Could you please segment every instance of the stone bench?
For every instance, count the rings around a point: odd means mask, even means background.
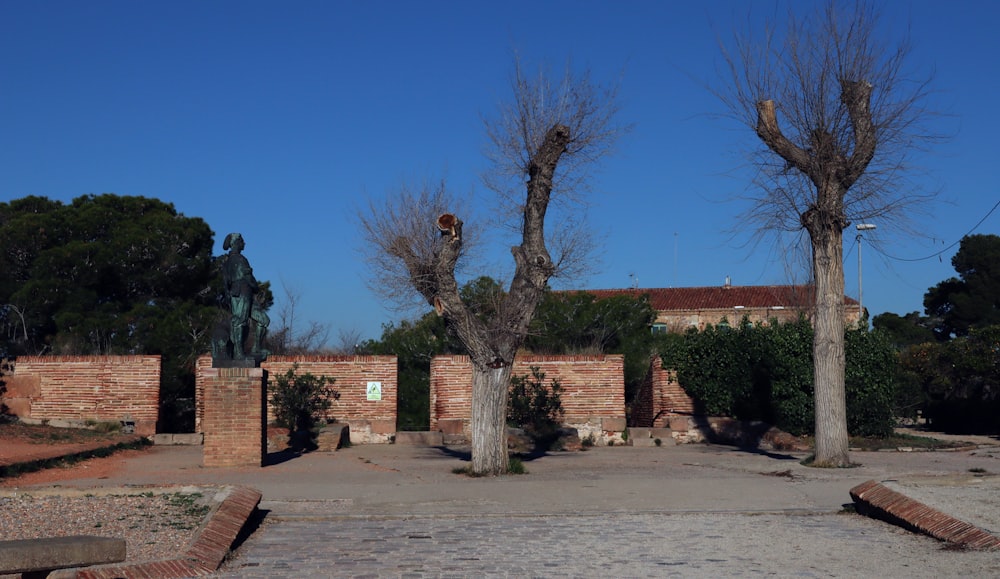
[[[0,541],[0,575],[21,573],[24,579],[48,576],[49,572],[54,570],[120,562],[126,559],[126,544],[125,539],[93,536],[68,536],[34,539]]]

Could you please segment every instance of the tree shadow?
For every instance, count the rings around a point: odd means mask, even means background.
[[[471,462],[471,451],[460,450],[441,445],[432,447],[443,455],[453,458],[456,458],[465,462]]]
[[[510,456],[518,459],[524,462],[530,462],[545,457],[552,456],[548,448],[540,446],[529,452],[516,452],[510,453]],[[433,448],[445,456],[458,459],[464,462],[471,462],[471,450],[460,450],[445,446],[434,446]],[[573,453],[563,453],[567,455]]]
[[[789,460],[800,461],[799,457],[763,448],[761,444],[772,428],[769,424],[762,422],[757,422],[730,420],[717,424],[713,427],[707,416],[693,416],[695,425],[706,441],[711,444],[729,447],[734,451],[760,455],[777,460]]]

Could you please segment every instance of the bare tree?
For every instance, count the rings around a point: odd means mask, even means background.
[[[301,292],[289,286],[283,279],[281,284],[285,297],[284,303],[278,313],[278,328],[268,334],[268,344],[270,351],[274,354],[292,355],[309,354],[320,352],[326,344],[329,336],[329,326],[320,322],[312,321],[308,322],[305,328],[300,327],[298,316],[298,306],[301,300]]]
[[[816,423],[816,464],[841,466],[849,464],[844,377],[844,290],[843,231],[854,221],[879,220],[879,227],[904,224],[909,211],[932,197],[903,182],[912,168],[907,164],[911,153],[935,139],[922,128],[930,113],[923,105],[928,96],[929,79],[913,79],[904,67],[909,53],[908,39],[890,44],[883,42],[884,29],[878,27],[879,15],[872,4],[861,0],[844,10],[833,0],[802,18],[790,11],[784,33],[779,35],[770,21],[762,34],[736,34],[734,51],[723,49],[732,83],[718,93],[731,113],[755,132],[762,147],[751,152],[757,168],[750,208],[744,218],[756,225],[758,234],[806,230],[811,248],[811,267],[815,285],[814,360]]]
[[[570,271],[585,258],[583,242],[571,243],[554,260],[546,244],[546,213],[555,197],[579,194],[588,170],[605,154],[624,128],[613,123],[617,107],[614,90],[592,84],[588,75],[576,76],[569,73],[554,83],[545,73],[529,79],[517,63],[512,79],[513,101],[502,106],[494,119],[485,121],[490,144],[487,154],[494,168],[485,179],[503,206],[500,215],[515,216],[521,242],[510,249],[516,266],[509,287],[491,300],[488,308],[465,302],[455,278],[469,244],[477,239],[473,229],[465,226],[443,184],[414,191],[406,188],[387,202],[372,203],[370,213],[362,218],[364,254],[376,278],[372,285],[384,296],[400,301],[415,293],[443,317],[469,353],[473,367],[472,420],[472,469],[475,473],[494,475],[508,471],[505,419],[512,363],[549,279],[560,270]],[[566,239],[584,239],[567,233]]]
[[[361,331],[355,328],[341,329],[337,331],[337,344],[332,351],[339,355],[356,355],[359,346],[363,340]]]

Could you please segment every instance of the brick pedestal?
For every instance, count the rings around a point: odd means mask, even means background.
[[[204,413],[202,421],[202,429],[204,434],[203,463],[205,467],[226,467],[263,466],[266,453],[266,392],[267,372],[260,368],[210,368],[204,370]]]

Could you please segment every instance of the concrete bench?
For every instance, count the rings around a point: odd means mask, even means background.
[[[120,562],[126,559],[126,544],[125,539],[93,536],[68,536],[34,539],[0,541],[0,575],[21,573],[23,578],[45,577],[53,570]]]

